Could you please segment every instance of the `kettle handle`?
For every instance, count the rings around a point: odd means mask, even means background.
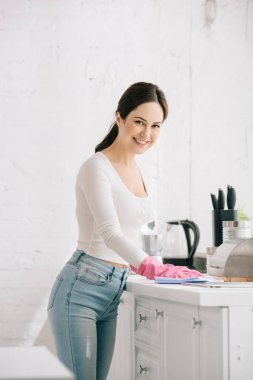
[[[184,229],[186,237],[188,250],[188,258],[192,258],[197,248],[199,242],[200,236],[200,232],[198,226],[192,221],[185,219],[187,220],[182,220],[181,223]],[[190,228],[193,232],[194,239],[192,243],[191,245],[191,243]]]

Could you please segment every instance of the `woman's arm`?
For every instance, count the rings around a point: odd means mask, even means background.
[[[102,162],[94,157],[93,159],[87,160],[78,173],[77,182],[77,186],[79,186],[84,196],[98,228],[107,246],[114,251],[133,266],[138,267],[139,265],[148,255],[123,234],[114,205],[110,181]],[[127,214],[128,204],[122,204]]]

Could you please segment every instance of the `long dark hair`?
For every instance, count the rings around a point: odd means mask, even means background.
[[[125,119],[129,113],[140,105],[144,103],[150,102],[154,102],[158,103],[162,107],[163,113],[163,120],[165,120],[168,114],[168,106],[167,101],[163,92],[157,85],[150,83],[143,82],[139,82],[130,86],[123,94],[119,101],[118,106],[116,112],[120,112],[119,113],[122,119]],[[95,147],[95,152],[98,152],[109,147],[113,143],[116,138],[118,134],[118,127],[115,121],[111,126],[109,131],[102,141]]]

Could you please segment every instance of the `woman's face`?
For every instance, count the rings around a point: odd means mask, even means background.
[[[160,128],[163,120],[163,112],[162,108],[159,103],[153,102],[148,102],[140,105],[128,114],[127,119],[122,119],[118,111],[116,114],[116,119],[119,130],[118,139],[119,137],[120,141],[128,151],[137,154],[141,154],[154,145],[158,137],[160,132]]]

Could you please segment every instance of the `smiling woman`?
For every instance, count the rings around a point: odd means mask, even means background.
[[[159,135],[160,129],[163,119],[163,110],[159,103],[153,102],[148,102],[140,105],[135,109],[129,113],[125,119],[122,118],[119,112],[116,112],[116,122],[118,130],[118,135],[114,142],[107,148],[102,151],[109,159],[123,182],[131,192],[138,196],[147,196],[147,190],[143,181],[142,176],[133,157],[137,154],[142,154],[153,145],[154,145]]]
[[[159,103],[154,102],[150,102],[139,105],[136,109],[129,113],[129,114],[124,121],[121,116],[119,112],[116,113],[116,117],[118,129],[118,141],[117,138],[114,144],[116,145],[117,143],[123,146],[126,150],[133,151],[133,153],[138,154],[143,152],[147,149],[151,147],[156,141],[159,135],[159,129],[162,123],[163,119],[163,112],[162,108]],[[141,149],[141,150],[136,149],[136,146]]]
[[[119,101],[115,116],[115,121],[110,130],[101,143],[96,146],[95,152],[101,151],[108,157],[122,181],[131,192],[138,196],[142,197],[147,196],[147,190],[141,174],[135,162],[134,157],[137,154],[141,154],[154,145],[159,135],[160,127],[168,114],[168,105],[164,93],[157,85],[144,82],[138,82],[129,87],[124,93]]]
[[[146,106],[147,103],[155,103],[159,110],[158,112],[162,111],[162,115],[158,115],[158,120],[151,120],[156,126],[160,125],[167,118],[168,112],[168,105],[165,96],[163,92],[157,85],[150,83],[142,82],[138,82],[129,87],[124,93],[120,99],[118,105],[116,112],[117,117],[125,121],[129,117],[133,116],[133,112],[135,115],[137,124],[144,125],[148,122],[142,115],[137,112],[139,106]],[[95,151],[96,152],[103,150],[110,146],[114,141],[118,135],[119,130],[119,126],[116,120],[111,127],[110,131],[105,137],[101,143],[96,146]],[[152,115],[152,109],[148,110],[149,107],[145,107],[149,112],[149,116],[155,117],[156,114]]]
[[[148,150],[157,141],[162,123],[167,116],[168,106],[163,92],[154,84],[140,82],[129,87],[120,99],[115,115],[115,122],[108,134],[96,148],[95,154],[83,163],[77,176],[76,187],[76,209],[79,231],[77,249],[59,274],[52,289],[48,306],[49,319],[53,330],[58,356],[75,375],[75,379],[105,380],[109,369],[114,348],[118,305],[131,265],[137,268],[136,271],[150,279],[156,276],[179,277],[200,275],[184,267],[165,266],[142,250],[140,244],[140,228],[144,223],[153,218],[149,188],[135,161],[135,156]]]

